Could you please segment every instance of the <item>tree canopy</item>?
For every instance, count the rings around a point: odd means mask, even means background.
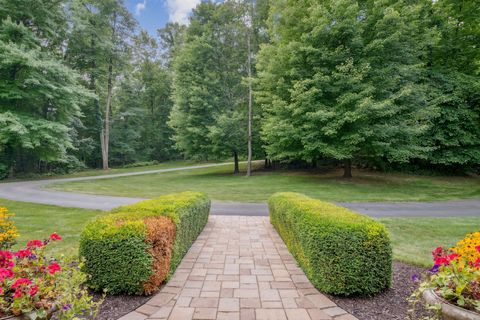
[[[143,31],[122,0],[0,0],[0,178],[17,173],[64,171],[85,167],[104,167],[186,158],[208,160],[234,159],[236,172],[242,159],[266,159],[287,164],[327,162],[345,167],[345,177],[350,177],[352,165],[380,168],[417,168],[457,171],[480,168],[480,8],[476,0],[381,0],[270,1],[266,0],[202,1],[191,13],[188,24],[168,23],[154,34]]]

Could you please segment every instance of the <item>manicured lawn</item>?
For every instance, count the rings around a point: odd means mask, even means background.
[[[405,262],[428,266],[432,263],[430,253],[436,246],[452,246],[467,233],[480,230],[480,217],[459,217],[457,218],[381,218],[380,221],[387,225],[391,233],[394,250],[394,258]],[[12,201],[0,199],[0,206],[5,206],[12,212],[16,214],[15,221],[21,235],[17,247],[32,239],[41,239],[47,237],[53,232],[57,232],[64,237],[62,241],[51,247],[54,254],[62,253],[72,255],[77,254],[79,235],[87,221],[105,213],[100,211],[69,208]]]
[[[122,173],[143,171],[163,169],[203,164],[192,160],[176,160],[174,161],[170,161],[153,165],[134,167],[128,167],[110,168],[109,170],[95,169],[88,169],[64,175],[21,175],[13,179],[7,179],[6,181],[38,179],[61,178],[83,177],[90,176],[108,175],[113,174]]]
[[[431,251],[437,247],[442,246],[447,248],[454,245],[468,233],[480,230],[480,217],[461,217],[456,218],[384,218],[378,219],[387,226],[390,231],[394,250],[394,259],[409,263],[430,267],[432,263]]]
[[[144,197],[149,198],[168,193],[177,192],[188,190],[206,192],[212,199],[255,202],[260,201],[266,201],[271,194],[281,191],[291,191],[303,193],[311,197],[329,201],[417,201],[440,200],[480,197],[480,179],[465,177],[436,177],[374,172],[363,170],[354,172],[354,178],[350,180],[342,179],[340,171],[333,171],[321,173],[298,171],[255,172],[254,176],[247,178],[244,174],[232,175],[232,164],[219,167],[136,176],[88,181],[82,181],[57,184],[48,186],[61,190],[135,197]]]
[[[10,212],[15,213],[14,219],[20,235],[16,248],[23,246],[28,240],[37,239],[43,239],[49,236],[51,233],[56,232],[62,236],[63,240],[51,246],[52,254],[76,255],[77,253],[79,236],[86,222],[98,215],[105,214],[101,211],[80,209],[74,208],[66,208],[54,206],[12,201],[0,199],[0,205],[8,208]]]

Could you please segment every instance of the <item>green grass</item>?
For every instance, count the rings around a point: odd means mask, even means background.
[[[300,171],[280,171],[270,172],[258,171],[251,177],[247,177],[243,174],[235,175],[231,174],[233,165],[226,166],[136,176],[86,181],[82,181],[63,183],[58,183],[48,186],[59,190],[123,196],[152,198],[164,194],[189,190],[206,192],[212,199],[250,202],[265,201],[275,192],[290,191],[303,193],[308,196],[328,201],[418,201],[443,200],[480,197],[480,178],[466,177],[437,177],[375,172],[363,170],[355,170],[353,179],[341,179],[341,172],[335,171],[320,173]]]
[[[126,167],[110,168],[109,170],[95,169],[88,169],[70,173],[68,174],[49,174],[45,175],[39,174],[21,174],[17,177],[5,180],[6,181],[41,179],[65,178],[82,177],[91,176],[108,175],[122,173],[145,171],[171,168],[195,165],[206,164],[207,162],[198,163],[192,160],[176,160],[174,161],[170,161],[153,165],[134,167]]]
[[[480,217],[458,217],[452,218],[382,218],[378,220],[386,225],[390,232],[393,246],[394,259],[408,263],[427,267],[432,265],[432,260],[431,251],[437,247],[442,246],[448,248],[454,245],[468,233],[480,230]]]
[[[466,234],[480,229],[480,217],[458,217],[454,218],[384,218],[378,219],[387,226],[391,234],[394,251],[394,256],[396,260],[428,267],[431,263],[431,251],[438,246],[451,247]],[[77,255],[78,241],[80,233],[87,222],[97,216],[105,213],[100,211],[61,207],[5,200],[0,199],[0,206],[5,206],[12,212],[16,214],[15,221],[20,234],[17,249],[31,239],[42,239],[49,236],[53,232],[58,232],[64,239],[53,245],[52,250],[53,254],[62,253],[69,255]]]
[[[27,241],[34,239],[43,239],[48,237],[51,233],[56,232],[62,236],[62,241],[52,244],[50,252],[55,255],[62,253],[68,255],[77,255],[79,236],[85,224],[90,220],[99,215],[104,214],[102,211],[73,208],[66,208],[55,206],[13,201],[0,199],[0,206],[7,207],[11,213],[15,214],[14,220],[19,232],[20,236],[17,240],[18,244],[14,247],[17,249],[24,246]]]

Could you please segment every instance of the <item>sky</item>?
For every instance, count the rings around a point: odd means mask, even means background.
[[[149,32],[152,36],[156,36],[156,30],[163,27],[168,22],[176,22],[184,24],[188,24],[188,17],[194,7],[202,1],[200,0],[126,0],[125,3],[127,7],[132,13],[139,23],[141,27]]]

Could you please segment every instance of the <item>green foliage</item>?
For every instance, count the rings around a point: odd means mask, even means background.
[[[425,58],[428,75],[427,81],[429,88],[428,102],[434,109],[431,129],[425,134],[424,139],[432,146],[433,150],[429,155],[428,162],[445,167],[471,167],[480,164],[480,63],[480,51],[477,46],[480,41],[480,8],[475,1],[462,1],[442,0],[434,3],[429,3],[429,15],[427,21],[438,30],[439,34],[437,40],[431,48],[429,56]]]
[[[170,268],[170,274],[174,271],[193,242],[203,229],[207,221],[211,203],[203,193],[185,192],[177,194],[166,195],[154,200],[147,200],[133,205],[125,206],[115,209],[112,214],[93,221],[86,226],[81,236],[80,243],[80,255],[85,258],[85,264],[84,271],[91,276],[89,284],[95,290],[103,289],[112,294],[124,293],[129,294],[141,294],[143,290],[143,284],[152,274],[153,257],[148,251],[151,247],[146,241],[146,226],[143,219],[149,217],[166,216],[172,219],[176,226],[176,234]]]
[[[55,317],[61,320],[80,320],[89,317],[95,318],[98,311],[103,302],[103,299],[95,299],[89,292],[85,285],[88,280],[88,276],[84,273],[80,271],[82,264],[70,259],[66,259],[64,268],[62,273],[59,273],[59,277],[58,288],[61,293],[57,300],[57,305],[62,306],[56,314]]]
[[[385,226],[368,217],[330,203],[312,199],[297,193],[276,193],[269,200],[270,218],[271,222],[285,242],[289,250],[294,256],[314,286],[323,292],[339,295],[373,295],[386,289],[391,285],[392,267],[392,250],[388,233]]]
[[[120,219],[126,219],[133,215],[137,218],[140,217],[165,216],[170,217],[176,226],[176,237],[174,242],[173,253],[171,262],[170,273],[173,273],[183,257],[187,252],[191,245],[203,229],[207,222],[210,209],[210,201],[205,194],[197,192],[183,192],[181,193],[166,195],[154,200],[143,201],[136,204],[121,207],[117,209],[113,210]]]
[[[79,75],[67,66],[52,53],[42,47],[44,43],[31,29],[26,27],[21,21],[14,21],[9,17],[1,20],[0,29],[0,92],[0,151],[1,155],[0,164],[3,168],[3,175],[18,161],[28,158],[25,162],[30,163],[37,161],[59,161],[67,157],[67,152],[73,149],[71,125],[81,116],[80,107],[87,99],[91,99],[95,96],[79,84]]]
[[[300,159],[309,160],[327,157],[342,160],[360,157],[381,157],[390,161],[405,162],[414,157],[424,157],[429,148],[424,146],[417,137],[427,129],[424,89],[420,84],[422,66],[420,58],[424,53],[428,38],[423,32],[419,23],[421,7],[406,1],[358,2],[354,0],[332,0],[320,2],[308,2],[286,1],[275,4],[270,14],[270,31],[271,43],[262,47],[257,67],[259,71],[257,96],[262,104],[265,119],[262,125],[262,133],[268,155],[274,159]]]
[[[172,130],[167,124],[172,105],[171,94],[171,73],[162,65],[162,61],[158,57],[158,43],[144,31],[134,38],[135,44],[133,52],[133,72],[122,80],[115,101],[116,108],[112,123],[112,146],[111,163],[115,165],[150,160],[161,161],[176,157],[173,148],[173,141],[171,140]]]
[[[200,4],[194,9],[189,26],[185,32],[182,46],[176,49],[173,68],[174,73],[173,96],[174,105],[170,117],[170,125],[174,131],[173,137],[177,146],[186,156],[201,159],[217,159],[229,156],[241,156],[246,154],[247,140],[247,112],[248,88],[246,83],[248,50],[247,39],[250,32],[246,20],[251,19],[247,2],[226,1],[219,3],[208,1]],[[254,32],[252,54],[255,55],[261,38],[258,32]],[[255,19],[255,24],[260,24],[259,19]],[[258,134],[256,137],[255,143],[258,144]],[[258,3],[265,6],[264,1]],[[260,26],[254,30],[260,31]]]

